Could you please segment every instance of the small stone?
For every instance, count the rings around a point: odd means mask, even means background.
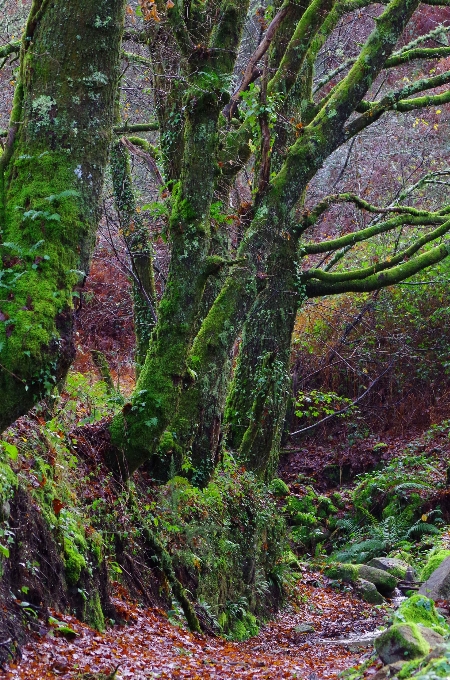
[[[304,633],[302,634],[314,632],[314,627],[310,624],[304,623],[306,624],[300,624],[294,628],[294,631],[298,633]]]

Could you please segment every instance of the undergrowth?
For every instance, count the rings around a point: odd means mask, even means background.
[[[158,560],[145,540],[149,530],[155,534],[172,559],[176,574],[198,606],[199,616],[209,628],[238,641],[257,633],[260,620],[270,615],[291,583],[291,567],[285,557],[285,526],[276,504],[276,495],[225,454],[210,483],[202,490],[192,486],[187,479],[173,474],[167,485],[158,485],[142,472],[126,485],[118,484],[106,468],[87,432],[92,428],[92,432],[115,413],[123,402],[120,394],[111,394],[103,382],[76,373],[69,376],[64,389],[7,432],[2,448],[4,459],[13,450],[11,486],[17,474],[18,483],[28,490],[54,537],[65,566],[66,583],[88,601],[95,596],[87,592],[86,583],[97,568],[106,563],[110,580],[131,589],[135,595],[166,604],[175,620],[179,620],[179,608],[159,567]],[[95,626],[101,628],[105,625],[97,606]],[[0,545],[7,540],[6,530],[2,530]],[[8,555],[6,544],[3,549],[6,559]]]

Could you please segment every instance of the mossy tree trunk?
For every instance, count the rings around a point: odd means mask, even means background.
[[[81,0],[75,4],[59,0],[34,0],[22,42],[20,64],[8,139],[0,161],[1,282],[3,294],[0,304],[0,390],[1,398],[0,429],[4,429],[26,411],[64,376],[74,355],[72,338],[73,318],[73,295],[88,271],[99,214],[99,199],[108,154],[119,72],[119,61],[124,12],[124,0]]]
[[[233,70],[240,38],[248,6],[235,0],[228,0],[222,4],[220,20],[210,33],[208,48],[210,56],[205,64],[205,46],[192,44],[188,31],[180,31],[177,16],[173,17],[173,30],[180,52],[184,53],[187,63],[184,77],[188,85],[183,95],[184,138],[180,177],[172,193],[172,209],[169,222],[171,257],[168,278],[158,312],[158,320],[146,360],[138,380],[130,408],[115,418],[111,427],[112,441],[122,453],[117,463],[128,475],[156,451],[161,436],[176,412],[182,385],[192,377],[187,372],[186,359],[193,339],[205,285],[209,275],[218,269],[218,258],[209,257],[211,240],[210,211],[217,171],[218,125],[219,115],[228,98],[227,84]]]

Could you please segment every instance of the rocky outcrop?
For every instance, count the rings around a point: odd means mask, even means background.
[[[447,557],[440,565],[422,585],[418,592],[423,595],[435,601],[442,600],[450,600],[450,557]]]

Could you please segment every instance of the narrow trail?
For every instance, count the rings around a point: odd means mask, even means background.
[[[128,620],[126,625],[110,627],[105,634],[100,634],[72,617],[52,613],[78,634],[74,639],[69,640],[55,633],[55,628],[43,626],[30,643],[22,649],[22,660],[17,664],[12,664],[5,673],[0,673],[0,678],[28,680],[94,678],[91,673],[110,673],[120,664],[116,678],[143,680],[156,678],[223,679],[246,678],[271,680],[293,678],[308,680],[334,679],[341,671],[364,661],[370,653],[370,649],[333,643],[333,639],[371,631],[383,622],[385,611],[363,603],[348,594],[318,586],[316,580],[311,577],[297,585],[295,595],[296,604],[292,604],[261,630],[258,636],[241,643],[231,642],[210,636],[192,634],[171,624],[163,612],[155,609],[143,609],[122,600],[113,600],[119,611]],[[315,632],[303,633],[295,629],[309,623]]]

